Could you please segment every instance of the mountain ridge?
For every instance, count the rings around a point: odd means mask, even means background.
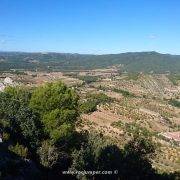
[[[180,55],[162,54],[155,51],[147,51],[143,52],[131,52],[115,54],[104,54],[100,55],[90,54],[66,53],[46,52],[0,52],[0,56],[3,61],[0,61],[0,71],[6,70],[15,69],[36,70],[34,69],[43,70],[55,71],[70,70],[83,70],[101,68],[106,68],[110,66],[121,66],[121,71],[136,72],[148,72],[152,71],[156,73],[164,73],[168,71],[171,72],[176,73],[180,71]]]

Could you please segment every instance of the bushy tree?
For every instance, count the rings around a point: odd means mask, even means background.
[[[17,113],[20,108],[22,107],[26,107],[28,106],[31,95],[31,93],[29,89],[22,87],[7,87],[4,92],[0,92],[0,119],[7,119],[13,121],[14,117]]]
[[[42,123],[43,123],[45,131],[49,136],[54,143],[56,143],[63,140],[68,140],[75,129],[75,122],[78,115],[78,97],[75,92],[75,91],[71,89],[66,87],[63,83],[59,82],[55,82],[57,83],[48,83],[40,87],[39,87],[33,92],[32,97],[30,101],[30,107],[36,112],[40,114]]]
[[[41,127],[41,125],[39,120],[39,116],[35,113],[29,108],[29,103],[31,96],[31,90],[24,87],[9,87],[5,89],[5,91],[0,93],[0,116],[1,122],[3,122],[4,127],[7,132],[10,133],[12,138],[16,141],[18,141],[28,147],[35,150],[37,147],[40,138],[41,131],[40,133]]]
[[[28,88],[23,86],[17,86],[15,87],[7,87],[5,90],[5,92],[7,95],[11,100],[15,100],[21,105],[28,105],[29,103],[29,101],[31,97],[31,89]]]
[[[40,162],[44,167],[49,168],[51,167],[57,162],[58,158],[59,154],[58,156],[58,151],[56,147],[51,144],[48,140],[44,141],[43,141],[41,146],[39,147],[38,152],[40,158]]]
[[[33,92],[30,103],[30,107],[31,107],[38,112],[43,116],[43,115],[56,109],[62,109],[77,110],[77,103],[78,97],[74,90],[73,90],[69,88],[61,82],[57,82],[55,83],[47,83],[37,88]]]
[[[24,107],[20,108],[16,116],[16,119],[20,132],[21,133],[26,145],[33,150],[37,148],[43,135],[41,129],[42,126],[39,119],[39,116],[32,111],[29,107]]]

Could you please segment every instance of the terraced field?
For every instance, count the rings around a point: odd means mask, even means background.
[[[94,112],[87,114],[83,114],[81,117],[81,129],[100,132],[108,137],[113,139],[119,146],[123,146],[136,132],[142,133],[152,137],[153,141],[158,144],[157,155],[152,161],[154,166],[160,171],[178,171],[180,168],[180,151],[179,142],[164,138],[159,134],[169,132],[180,132],[180,109],[169,103],[170,99],[177,99],[180,94],[180,86],[174,85],[165,74],[161,75],[148,75],[141,74],[135,79],[129,79],[127,75],[117,76],[110,78],[99,78],[99,80],[88,85],[92,90],[84,89],[84,99],[86,93],[103,93],[114,100],[112,102],[98,105],[97,110]],[[83,89],[81,86],[78,90]]]

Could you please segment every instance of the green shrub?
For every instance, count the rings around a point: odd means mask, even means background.
[[[97,110],[97,105],[107,103],[112,102],[112,98],[108,97],[108,96],[102,93],[97,93],[99,94],[88,94],[86,97],[87,99],[88,100],[80,104],[80,112],[83,113],[88,113],[93,112]]]
[[[38,153],[40,158],[40,162],[43,166],[49,168],[47,167],[52,167],[53,164],[55,164],[58,158],[58,152],[56,147],[52,145],[49,141],[43,141],[41,146],[38,150]]]
[[[93,112],[97,110],[97,103],[91,100],[87,100],[87,101],[82,103],[80,106],[80,112],[83,113],[88,113]]]
[[[134,97],[136,96],[132,93],[126,90],[120,89],[118,89],[114,88],[113,91],[119,93],[120,93],[125,97]]]
[[[18,155],[21,157],[26,158],[28,154],[28,149],[22,145],[21,146],[18,142],[15,146],[10,145],[8,148],[9,150]]]
[[[93,100],[95,102],[96,102],[97,105],[100,104],[108,103],[112,102],[112,98],[108,97],[106,94],[102,93],[97,93],[99,94],[89,94],[88,93],[87,98]]]
[[[98,78],[97,76],[78,76],[79,79],[83,81],[87,84],[89,84],[93,82],[95,82],[99,79]]]
[[[173,99],[169,101],[169,104],[176,107],[180,108],[180,101]]]

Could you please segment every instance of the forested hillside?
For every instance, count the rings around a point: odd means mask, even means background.
[[[124,71],[135,72],[148,72],[152,71],[156,73],[163,73],[168,71],[175,72],[180,71],[180,55],[161,54],[156,52],[146,52],[124,53],[118,54],[96,55],[89,55],[61,53],[33,53],[11,52],[0,52],[0,70],[3,71],[13,69],[37,70],[61,71],[64,70],[78,70],[87,69],[104,68],[115,65],[119,67]]]

